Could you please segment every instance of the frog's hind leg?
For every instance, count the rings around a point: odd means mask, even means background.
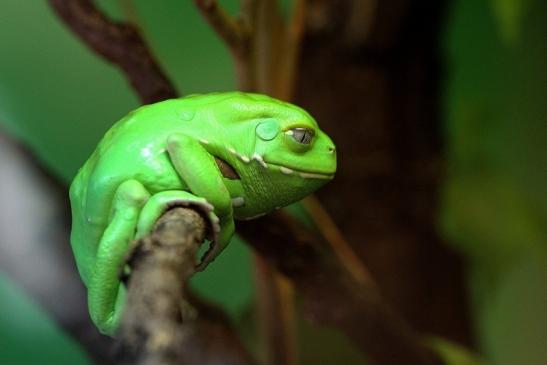
[[[148,192],[141,183],[135,180],[127,180],[117,188],[113,200],[109,223],[100,240],[94,269],[88,293],[88,302],[90,314],[93,321],[102,333],[113,335],[119,321],[125,294],[125,288],[120,283],[120,274],[123,267],[126,254],[135,235],[138,219],[142,208],[150,196]]]

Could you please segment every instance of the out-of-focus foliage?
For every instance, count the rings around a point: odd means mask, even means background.
[[[545,68],[547,61],[547,3],[540,1],[497,0],[490,3],[471,0],[456,1],[449,25],[446,43],[449,75],[446,101],[447,123],[446,133],[449,156],[449,177],[445,187],[445,203],[443,211],[442,226],[454,245],[469,257],[469,278],[477,335],[486,357],[494,364],[544,364],[547,358],[547,311],[547,200],[547,106],[545,102],[547,79]]]
[[[42,364],[46,362],[50,364],[86,365],[90,363],[77,344],[63,333],[33,301],[22,292],[0,272],[0,363],[12,365]]]
[[[428,340],[430,346],[432,346],[441,357],[445,363],[445,365],[487,365],[474,354],[473,354],[468,350],[454,343],[435,337]]]
[[[499,23],[500,33],[504,41],[511,44],[517,42],[520,37],[520,30],[523,18],[531,2],[536,0],[490,0],[494,15]]]

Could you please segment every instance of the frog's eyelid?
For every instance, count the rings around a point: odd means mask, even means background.
[[[289,135],[293,135],[295,131],[305,131],[309,132],[313,135],[315,135],[315,131],[312,129],[304,127],[295,127],[297,128],[292,128],[284,131],[285,134]]]

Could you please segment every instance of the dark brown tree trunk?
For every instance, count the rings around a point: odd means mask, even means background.
[[[319,194],[334,219],[372,273],[383,293],[418,330],[443,335],[465,344],[471,343],[461,259],[444,244],[436,226],[439,208],[439,196],[443,175],[443,153],[442,122],[440,113],[442,76],[440,44],[445,6],[444,2],[398,1],[343,0],[331,1],[311,0],[296,92],[296,102],[311,112],[334,141],[344,141],[338,145],[340,163],[335,184],[330,184]]]

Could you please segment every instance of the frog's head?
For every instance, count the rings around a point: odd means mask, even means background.
[[[241,197],[232,195],[234,203],[234,211],[236,218],[243,219],[254,217],[299,200],[317,189],[333,178],[336,168],[336,153],[334,144],[328,136],[320,130],[315,120],[304,110],[296,106],[263,95],[238,93],[234,97],[226,99],[226,110],[230,109],[229,120],[223,122],[227,129],[226,138],[229,142],[227,160],[240,178],[239,184]],[[229,189],[233,192],[239,189]]]

